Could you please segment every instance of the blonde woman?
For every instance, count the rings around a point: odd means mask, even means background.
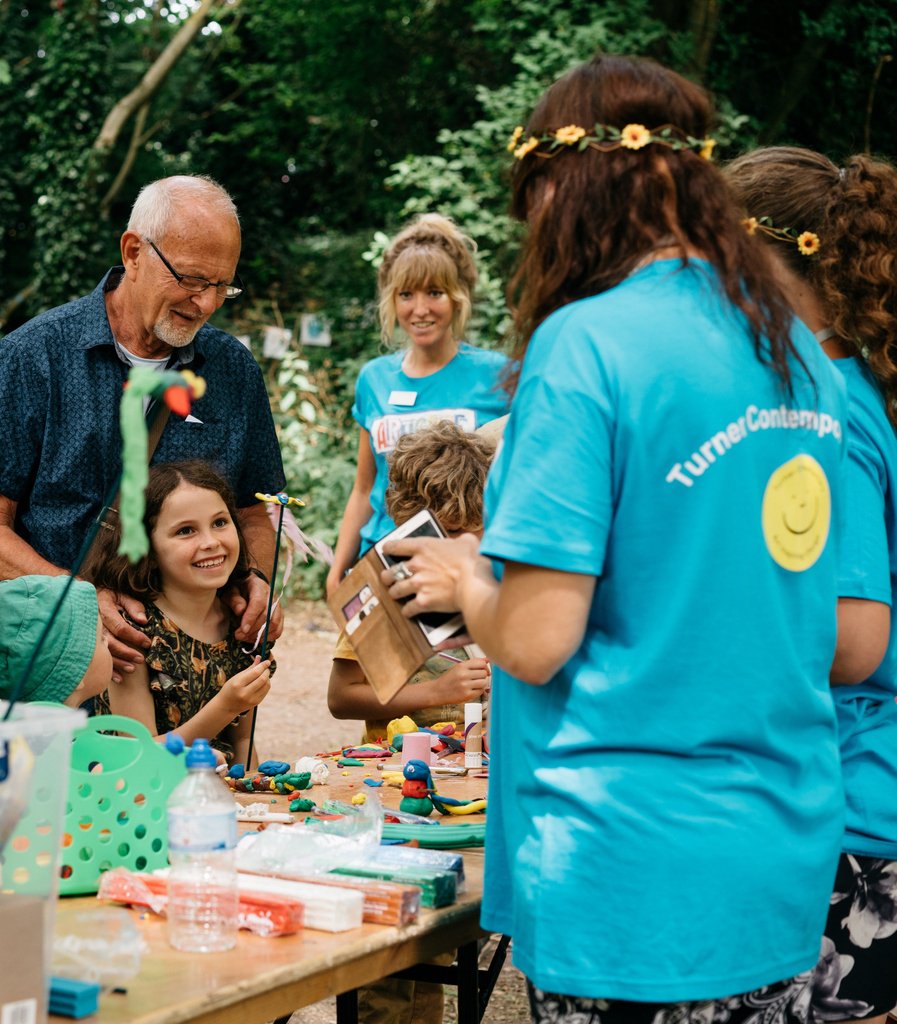
[[[326,583],[329,594],[359,555],[394,526],[384,507],[388,477],[387,458],[399,438],[433,422],[445,419],[470,432],[507,412],[507,397],[500,387],[500,377],[506,361],[503,355],[477,348],[461,340],[470,315],[477,274],[474,258],[475,245],[449,218],[436,214],[425,214],[413,221],[396,236],[386,253],[378,275],[380,320],[385,343],[392,343],[397,325],[407,339],[406,347],[373,360],[362,369],[357,384],[353,414],[360,431],[356,479],[345,510],[333,564]]]

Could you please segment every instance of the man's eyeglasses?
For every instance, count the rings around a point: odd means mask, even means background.
[[[199,277],[179,274],[153,241],[145,239],[158,256],[164,265],[176,280],[179,286],[186,291],[193,293],[201,293],[210,287],[214,288],[219,296],[228,299],[238,297],[244,290],[244,286],[239,276],[235,274],[234,283],[228,284],[221,282],[215,283]]]

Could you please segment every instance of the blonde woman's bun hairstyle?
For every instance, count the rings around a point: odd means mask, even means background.
[[[470,317],[477,276],[475,260],[476,243],[459,229],[451,219],[440,214],[431,213],[418,216],[397,234],[385,254],[378,273],[379,311],[382,338],[387,345],[393,345],[396,320],[396,296],[399,292],[434,287],[444,290],[453,303],[452,333],[455,340],[461,341]]]

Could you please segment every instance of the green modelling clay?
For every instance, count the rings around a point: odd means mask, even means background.
[[[302,790],[310,788],[312,785],[310,772],[302,772],[300,773],[286,773],[274,776],[273,781],[279,793],[287,793],[294,790]]]
[[[289,805],[289,810],[292,812],[308,812],[314,809],[316,805],[315,802],[309,799],[299,798],[291,801]]]
[[[421,847],[436,849],[472,847],[484,845],[486,824],[484,820],[446,825],[438,828],[423,825],[383,823],[382,840],[393,839],[407,841],[416,839]]]
[[[364,767],[366,763],[365,760],[353,758],[340,758],[337,762],[338,766],[343,767]]]

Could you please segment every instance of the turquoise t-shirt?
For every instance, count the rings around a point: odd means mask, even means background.
[[[811,968],[816,962],[840,847],[844,809],[833,706],[828,680],[836,636],[836,555],[827,524],[841,488],[847,408],[843,382],[805,327],[795,323],[793,338],[815,379],[815,390],[796,365],[794,397],[757,358],[740,316],[719,295],[713,270],[704,261],[657,261],[601,295],[570,304],[550,316],[533,335],[501,448],[486,487],[487,525],[481,551],[492,558],[598,577],[582,646],[546,686],[525,685],[495,666],[490,717],[491,760],[483,927],[513,936],[515,963],[540,989],[585,997],[667,1002],[740,994]]]
[[[412,433],[437,420],[452,420],[461,428],[470,431],[507,413],[508,395],[501,387],[500,377],[506,363],[505,355],[462,343],[455,357],[437,372],[425,377],[410,377],[401,370],[405,352],[398,352],[376,358],[363,367],[359,376],[352,413],[358,424],[370,433],[376,468],[376,476],[370,499],[373,513],[361,532],[361,554],[396,526],[385,511],[385,496],[388,480],[387,457],[401,436]]]
[[[887,417],[881,392],[865,365],[853,358],[834,362],[846,379],[849,399],[848,466],[844,520],[839,549],[839,596],[881,602],[893,608],[897,574],[897,436]],[[897,860],[897,636],[894,621],[883,661],[869,679],[860,684],[833,687],[847,806],[845,852]]]

